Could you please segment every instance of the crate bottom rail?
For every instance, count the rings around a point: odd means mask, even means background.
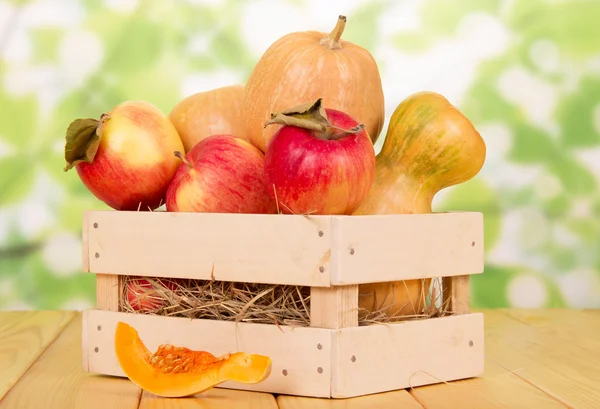
[[[483,314],[475,313],[395,323],[337,329],[277,326],[273,325],[135,314],[97,310],[88,310],[83,313],[83,364],[86,371],[107,375],[124,377],[114,351],[114,334],[117,322],[122,321],[135,327],[151,352],[164,343],[211,351],[216,355],[242,350],[270,356],[273,362],[272,374],[264,381],[255,385],[226,382],[217,387],[314,397],[346,398],[473,377],[483,373],[484,359]]]

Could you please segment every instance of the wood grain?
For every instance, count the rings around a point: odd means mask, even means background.
[[[192,397],[172,399],[168,398],[162,398],[144,391],[140,402],[139,409],[228,409],[232,408],[239,409],[277,409],[278,407],[275,398],[272,394],[256,392],[240,391],[221,388],[214,388]]]
[[[332,257],[338,259],[337,271],[332,274],[332,283],[336,285],[358,284],[370,282],[380,282],[462,275],[479,274],[483,272],[484,266],[483,233],[483,214],[475,212],[354,216],[336,218],[338,241],[335,246],[339,251],[339,257],[334,253]]]
[[[584,409],[597,409],[600,405],[600,311],[556,310],[542,311],[508,311],[498,310],[486,311],[485,316],[489,324],[486,335],[488,337],[487,354],[508,369],[517,370],[516,374],[540,389],[549,392],[558,399],[573,407]]]
[[[58,337],[32,365],[0,402],[0,409],[42,408],[47,409],[103,409],[107,408],[124,409],[133,409],[138,407],[141,390],[127,379],[106,377],[85,373],[82,368],[81,355],[81,315],[78,314]]]
[[[504,374],[489,376],[485,375],[481,378],[453,382],[448,384],[440,384],[416,388],[410,391],[411,395],[427,409],[482,409],[531,409],[535,408],[552,409],[565,409],[565,406],[511,374],[505,372]],[[485,366],[494,365],[492,361],[487,361]]]
[[[600,401],[600,370],[600,346],[597,341],[600,335],[600,312],[584,312],[572,310],[525,311],[521,310],[485,310],[486,365],[484,374],[481,378],[417,388],[410,393],[427,408],[454,409],[460,401],[460,408],[504,408],[508,409],[551,408],[597,408]]]
[[[131,275],[210,279],[226,281],[321,286],[329,287],[330,283],[331,231],[331,216],[302,216],[290,215],[164,212],[88,211],[85,221],[95,227],[88,227],[87,247],[86,251],[89,257],[89,272]]]
[[[344,399],[332,399],[328,400],[313,398],[298,397],[281,395],[276,398],[280,409],[379,409],[424,409],[406,390],[401,390],[373,395]]]
[[[348,286],[340,286],[328,288],[315,287],[311,287],[310,322],[311,327],[328,328],[337,329],[358,326],[358,285],[350,285]]]
[[[460,275],[462,276],[446,277],[442,277],[443,297],[443,302],[446,306],[444,308],[456,314],[465,314],[470,312],[470,275]]]
[[[484,330],[483,313],[474,313],[423,320],[419,320],[389,325],[376,325],[342,329],[336,342],[337,352],[333,373],[331,397],[344,398],[429,384],[477,376],[484,372]]]
[[[75,312],[51,311],[27,311],[23,312],[2,312],[2,318],[0,322],[0,400],[33,363],[64,329],[75,316]]]
[[[119,312],[119,300],[121,292],[121,283],[120,276],[112,274],[96,274],[96,308],[101,310],[114,311]]]

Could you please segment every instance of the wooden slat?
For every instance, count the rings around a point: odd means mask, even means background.
[[[77,408],[96,409],[114,408],[119,409],[136,409],[138,405],[141,390],[127,379],[104,377],[83,372],[80,351],[81,345],[81,315],[78,315],[19,380],[0,403],[0,409],[34,408],[55,409]]]
[[[96,274],[96,308],[99,309],[109,311],[119,311],[119,298],[121,292],[119,275],[109,274]]]
[[[491,327],[486,334],[488,338],[487,354],[509,370],[518,370],[515,374],[544,391],[549,391],[559,399],[577,408],[597,408],[600,401],[600,312],[590,312],[550,310],[546,312],[538,311],[509,311],[489,310],[484,314]]]
[[[275,398],[272,394],[255,392],[231,390],[222,388],[214,388],[192,397],[172,399],[174,398],[162,398],[144,391],[140,402],[139,409],[228,409],[232,408],[239,409],[277,409],[278,407]]]
[[[0,327],[0,400],[43,352],[55,339],[75,316],[75,312],[49,311],[27,311],[25,312],[1,312]]]
[[[463,276],[446,277],[442,278],[443,296],[444,309],[452,312],[456,314],[464,314],[470,312],[470,275],[461,275]]]
[[[388,392],[378,394],[346,399],[332,399],[328,400],[311,398],[288,396],[277,396],[277,402],[280,409],[424,409],[408,392],[404,390]]]
[[[88,332],[84,336],[88,341],[88,345],[84,347],[88,357],[89,371],[108,375],[125,376],[117,360],[114,350],[114,332],[118,321],[127,322],[138,330],[141,339],[152,352],[161,344],[170,344],[198,350],[208,351],[218,356],[231,352],[242,351],[270,356],[273,362],[272,371],[270,377],[258,384],[242,384],[226,382],[219,386],[234,389],[259,391],[275,393],[295,393],[307,396],[328,397],[330,392],[331,362],[331,330],[318,328],[295,328],[263,324],[253,324],[159,316],[92,310],[84,312],[85,327]]]
[[[358,216],[339,218],[338,224],[340,242],[339,271],[332,275],[332,283],[337,285],[373,282],[381,282],[483,273],[484,267],[483,232],[483,214],[474,212],[465,213],[439,213],[429,214]]]
[[[476,376],[483,374],[484,354],[484,340],[483,313],[473,313],[439,318],[411,321],[389,325],[376,325],[339,330],[339,338],[336,342],[338,350],[337,357],[338,364],[333,368],[332,397],[350,397]]]
[[[327,216],[266,215],[145,212],[89,211],[83,221],[97,228],[87,226],[87,240],[90,272],[132,275],[211,279],[226,281],[322,286],[330,286],[331,228],[331,218]]]
[[[310,323],[311,327],[330,328],[335,329],[358,326],[358,285],[352,285],[348,286],[340,286],[328,288],[311,287]]]

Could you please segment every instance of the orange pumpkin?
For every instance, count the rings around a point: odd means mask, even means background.
[[[483,139],[470,121],[442,95],[432,92],[419,92],[408,97],[400,103],[392,115],[382,149],[376,158],[375,178],[368,195],[354,214],[361,215],[431,213],[433,196],[441,189],[464,182],[474,177],[483,166],[486,155],[486,147]],[[425,296],[428,292],[431,280],[408,280],[363,285],[359,286],[360,300],[359,307],[369,311],[387,309],[388,315],[402,316],[418,314],[424,306]]]
[[[223,134],[228,134],[247,141],[242,114],[242,106],[244,94],[244,85],[231,85],[206,91],[195,93],[178,102],[169,114],[169,118],[177,130],[183,143],[186,153],[190,151],[198,142],[212,135]]]
[[[330,34],[314,31],[290,33],[277,40],[269,47],[255,66],[247,82],[243,106],[246,134],[252,143],[264,152],[269,142],[281,125],[264,127],[265,122],[270,119],[272,113],[322,98],[324,107],[343,111],[364,125],[373,142],[377,140],[384,123],[384,96],[378,67],[372,55],[365,48],[341,39],[346,23],[346,17],[340,16],[334,29]]]
[[[239,352],[217,357],[208,352],[191,350],[187,348],[170,345],[160,345],[155,353],[151,353],[142,342],[136,329],[123,322],[118,322],[116,329],[114,341],[116,355],[121,368],[129,379],[140,388],[159,396],[168,397],[181,397],[195,395],[226,381],[230,381],[250,384],[261,382],[269,376],[271,372],[272,363],[270,357],[254,354]]]

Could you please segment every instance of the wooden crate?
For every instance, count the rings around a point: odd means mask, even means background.
[[[443,213],[416,215],[348,216],[255,215],[147,212],[90,211],[85,213],[83,224],[83,262],[85,271],[97,274],[97,309],[85,311],[83,318],[83,366],[88,372],[125,377],[116,359],[113,342],[117,321],[124,321],[136,327],[143,341],[152,351],[163,342],[219,354],[240,350],[271,356],[273,363],[272,374],[263,382],[252,386],[227,382],[218,387],[317,397],[345,398],[478,376],[483,372],[484,362],[483,314],[469,312],[469,275],[484,272],[483,217],[481,213]],[[296,327],[127,313],[119,311],[120,275],[201,279],[310,286],[310,327]],[[443,317],[362,326],[358,325],[358,284],[365,283],[443,277],[443,295],[450,305],[451,314]]]

